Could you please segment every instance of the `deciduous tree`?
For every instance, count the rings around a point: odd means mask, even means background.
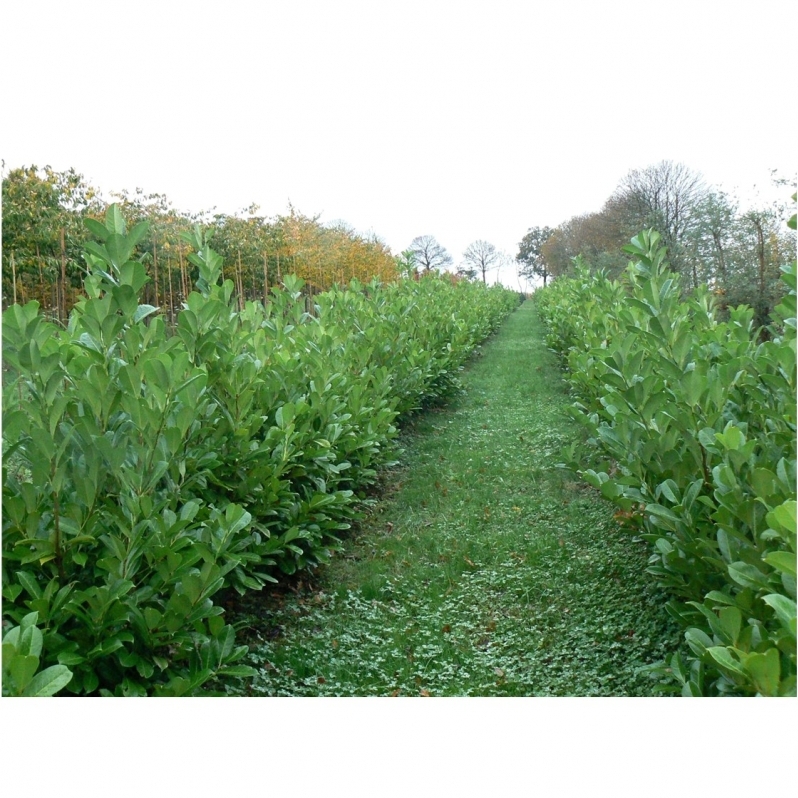
[[[426,273],[436,269],[442,269],[452,264],[453,260],[451,256],[445,248],[431,235],[422,235],[412,240],[409,250],[412,254],[416,265]]]
[[[500,265],[503,259],[502,253],[496,249],[495,245],[483,240],[477,240],[468,246],[463,255],[463,260],[465,265],[474,269],[482,275],[483,283],[486,283],[486,272]]]
[[[670,261],[673,267],[680,271],[686,271],[687,261],[685,246],[688,235],[698,218],[698,210],[709,190],[702,176],[680,163],[664,160],[646,168],[632,170],[623,178],[611,199],[620,203],[629,217],[627,221],[639,229],[653,227],[659,231],[668,248]]]
[[[555,229],[545,226],[536,226],[529,229],[519,244],[519,249],[516,259],[519,265],[518,272],[521,277],[531,279],[536,276],[542,277],[545,287],[550,276],[547,266],[542,257],[541,248],[553,233]]]

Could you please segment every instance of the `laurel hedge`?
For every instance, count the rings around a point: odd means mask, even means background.
[[[619,281],[581,267],[575,278],[559,279],[535,296],[548,328],[548,343],[560,356],[576,399],[572,412],[587,426],[589,447],[573,463],[584,479],[619,507],[619,517],[631,522],[653,547],[648,570],[673,593],[669,611],[682,624],[689,654],[684,658],[677,653],[657,671],[663,680],[685,695],[796,695],[796,266],[784,269],[785,295],[766,331],[752,328],[753,311],[745,305],[731,310],[728,320],[719,322],[707,287],[684,298],[679,276],[670,270],[658,233],[647,231],[634,238],[626,250],[634,258]],[[600,458],[599,464],[585,459],[587,455]]]

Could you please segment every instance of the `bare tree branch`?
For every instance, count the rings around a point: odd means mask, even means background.
[[[483,240],[477,240],[468,246],[463,255],[463,259],[465,263],[482,273],[483,282],[486,283],[486,275],[487,271],[500,265],[503,260],[503,256],[501,252],[497,250],[493,244]]]
[[[429,272],[434,269],[441,269],[453,263],[453,259],[446,249],[431,235],[424,235],[415,238],[411,243],[409,250],[416,264],[425,272]]]

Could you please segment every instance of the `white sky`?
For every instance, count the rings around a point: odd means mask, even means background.
[[[745,192],[755,184],[767,187],[771,167],[790,177],[796,172],[795,42],[798,3],[785,0],[737,3],[696,0],[663,3],[494,0],[488,3],[285,0],[278,2],[42,2],[4,3],[0,17],[0,154],[7,169],[32,164],[75,169],[103,191],[137,188],[166,194],[178,209],[234,212],[256,201],[267,216],[285,212],[289,202],[308,215],[320,213],[323,222],[343,219],[362,232],[373,231],[398,254],[416,235],[433,234],[459,262],[464,248],[475,239],[485,239],[511,254],[530,225],[555,225],[576,214],[597,210],[627,171],[667,159],[683,162],[715,184]],[[517,288],[511,268],[502,279]]]

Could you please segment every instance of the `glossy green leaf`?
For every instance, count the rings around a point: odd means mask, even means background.
[[[793,539],[796,534],[796,500],[790,500],[785,502],[767,514],[766,520],[769,525],[778,531],[792,535]]]
[[[742,448],[746,441],[745,434],[737,427],[729,425],[722,433],[716,433],[715,438],[728,450],[738,450]]]
[[[745,668],[752,677],[755,685],[761,694],[767,696],[775,696],[779,694],[779,686],[781,674],[779,651],[773,647],[762,653],[752,653],[746,658]]]
[[[8,669],[15,686],[17,693],[24,691],[33,678],[39,665],[39,660],[38,656],[18,654],[12,658]]]
[[[15,575],[20,583],[31,597],[36,598],[41,598],[42,594],[42,590],[36,578],[30,573],[26,571],[17,571]],[[36,623],[36,618],[34,618],[32,623]]]
[[[707,648],[707,653],[722,669],[740,677],[745,677],[745,671],[740,663],[730,652],[728,648],[721,646],[713,646]]]
[[[251,678],[258,675],[258,671],[254,668],[242,665],[234,665],[221,668],[217,671],[217,676],[224,676],[240,678]]]
[[[738,561],[728,566],[728,573],[733,581],[742,586],[757,589],[768,589],[768,584],[766,576],[757,568],[750,564]]]
[[[764,557],[764,561],[780,572],[796,577],[796,555],[794,552],[780,551],[775,552],[771,552]]]
[[[796,634],[796,601],[779,594],[770,594],[763,597],[763,601],[773,608],[780,622],[794,635]]]
[[[720,625],[731,644],[736,646],[740,632],[742,628],[742,613],[735,607],[724,607],[719,612],[719,619]]]
[[[54,665],[38,673],[27,686],[23,695],[34,697],[44,697],[53,696],[67,685],[72,680],[73,675],[65,665]]]
[[[105,241],[109,233],[108,229],[101,223],[91,218],[85,217],[82,222],[93,236],[101,241]]]
[[[146,304],[142,304],[137,307],[133,315],[133,322],[138,323],[153,314],[159,312],[159,308]]]
[[[120,236],[124,236],[126,229],[126,224],[118,204],[114,203],[108,207],[106,214],[106,227],[110,234],[115,234]]]

